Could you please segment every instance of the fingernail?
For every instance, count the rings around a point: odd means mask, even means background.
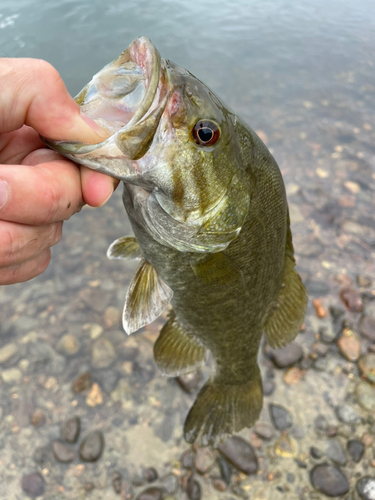
[[[8,183],[4,180],[0,180],[0,209],[3,208],[6,203],[8,199],[9,192],[8,187]]]
[[[81,111],[81,117],[85,122],[87,124],[95,131],[97,135],[103,138],[108,138],[109,134],[93,120]]]

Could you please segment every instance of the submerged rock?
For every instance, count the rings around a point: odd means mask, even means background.
[[[292,426],[292,419],[289,412],[285,408],[280,405],[274,404],[269,404],[269,411],[270,415],[273,425],[279,430],[284,430]]]
[[[189,394],[193,392],[198,388],[202,378],[202,374],[201,370],[197,370],[186,375],[182,375],[175,378],[181,388],[187,393]]]
[[[67,442],[73,444],[77,442],[80,432],[81,425],[80,424],[80,418],[77,416],[75,416],[63,422],[60,429],[60,434],[63,439]]]
[[[310,479],[313,486],[320,492],[328,496],[333,497],[345,495],[349,490],[349,485],[346,477],[339,468],[332,465],[324,464],[319,464],[313,468],[310,474]]]
[[[362,317],[359,324],[359,330],[360,334],[369,340],[373,342],[375,342],[375,320],[373,317],[367,316],[362,316]]]
[[[61,441],[59,440],[55,440],[51,443],[51,447],[52,453],[54,457],[58,462],[65,463],[69,463],[73,461],[75,456],[74,451]]]
[[[360,370],[362,375],[370,382],[375,384],[375,353],[371,353],[365,355],[360,358],[358,362],[358,366]]]
[[[365,448],[364,444],[360,441],[355,439],[356,440],[349,440],[347,444],[347,448],[348,452],[353,460],[358,463],[361,459],[363,456],[365,449]]]
[[[359,495],[362,500],[374,500],[375,496],[375,478],[367,476],[360,479],[357,483],[356,488]]]
[[[21,484],[23,490],[30,498],[35,498],[44,494],[45,488],[45,483],[43,478],[40,473],[34,472],[23,477]]]
[[[291,366],[296,363],[302,358],[303,352],[301,346],[295,342],[291,342],[286,346],[282,348],[278,349],[267,349],[268,356],[271,358],[275,365],[279,368],[285,368]]]
[[[89,462],[93,462],[97,461],[100,457],[103,451],[104,447],[104,439],[103,434],[99,431],[95,431],[90,433],[83,439],[79,449],[79,456],[82,461]]]
[[[156,487],[152,487],[145,490],[138,495],[136,500],[162,500],[164,493],[162,489]]]
[[[256,473],[258,469],[258,462],[257,457],[253,448],[249,443],[239,436],[233,436],[224,441],[218,448],[220,452],[235,468],[248,475]]]

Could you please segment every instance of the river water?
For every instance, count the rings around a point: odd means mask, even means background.
[[[363,436],[374,432],[369,403],[363,405],[357,396],[360,371],[356,362],[359,354],[365,357],[375,339],[375,334],[350,337],[360,354],[345,351],[336,338],[330,342],[320,333],[337,327],[332,315],[319,319],[311,301],[319,299],[324,313],[331,306],[342,308],[346,324],[354,333],[360,331],[359,321],[375,316],[375,29],[375,2],[338,0],[261,0],[185,2],[167,0],[153,1],[70,1],[2,0],[0,7],[0,57],[40,57],[55,65],[74,96],[98,70],[116,57],[137,35],[149,36],[163,57],[173,60],[206,83],[256,130],[273,153],[283,173],[289,200],[297,264],[310,296],[305,332],[296,337],[304,356],[286,371],[276,367],[266,354],[259,355],[263,378],[270,388],[261,418],[274,435],[267,442],[249,429],[240,434],[253,445],[259,460],[258,474],[248,477],[233,469],[231,482],[225,492],[218,492],[220,473],[217,461],[207,473],[200,474],[196,463],[193,475],[202,487],[202,498],[228,500],[245,494],[256,500],[286,498],[293,500],[325,498],[312,487],[310,473],[317,464],[325,462],[341,466],[352,492],[363,475],[374,476],[374,448]],[[111,241],[131,231],[118,192],[103,209],[85,208],[64,225],[64,238],[54,249],[51,264],[43,275],[28,283],[0,288],[0,350],[0,408],[0,499],[22,499],[21,477],[37,473],[43,476],[40,499],[119,498],[111,486],[113,470],[122,473],[123,485],[132,483],[136,495],[148,487],[140,478],[145,467],[154,466],[162,479],[154,488],[180,478],[185,486],[190,472],[179,459],[188,447],[182,438],[182,424],[195,395],[185,394],[174,380],[163,378],[153,366],[152,347],[163,318],[128,339],[121,330],[120,318],[125,292],[135,265],[106,259],[105,252]],[[105,449],[98,463],[83,463],[77,456],[77,445],[71,447],[76,455],[72,463],[62,465],[51,454],[50,443],[58,438],[61,422],[75,415],[81,417],[82,437],[97,429],[104,433]],[[270,424],[268,405],[274,401],[290,411],[293,426],[282,434]],[[349,286],[363,303],[363,313],[349,312],[339,300],[339,291]],[[352,437],[367,443],[363,459],[357,464],[346,450],[347,440]],[[361,418],[351,425],[337,418],[337,405],[350,404]],[[85,371],[93,378],[84,392],[74,393],[70,386]],[[319,434],[314,423],[319,415],[327,419],[329,431]],[[312,444],[321,448],[323,459],[314,459],[309,451]],[[181,485],[173,494],[178,499],[187,497]],[[367,383],[370,401],[375,401],[371,386]],[[337,446],[345,458],[337,459]]]

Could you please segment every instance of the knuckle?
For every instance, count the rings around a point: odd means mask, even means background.
[[[16,247],[15,249],[16,244],[14,240],[12,232],[7,224],[4,228],[4,225],[0,225],[0,268],[10,265],[15,257],[16,251]]]
[[[48,80],[48,83],[53,82],[60,81],[61,79],[59,72],[48,62],[42,59],[37,59],[33,61],[36,66],[36,70],[41,77]]]
[[[60,187],[57,182],[51,179],[48,185],[48,189],[44,192],[45,212],[41,219],[40,224],[42,225],[50,223],[56,221],[60,212],[62,200],[62,193]]]

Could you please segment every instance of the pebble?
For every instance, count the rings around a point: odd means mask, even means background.
[[[235,468],[248,475],[257,473],[258,468],[258,460],[252,445],[239,436],[233,436],[224,441],[218,448],[220,452]]]
[[[190,479],[187,484],[186,492],[189,499],[190,500],[200,500],[202,495],[200,483],[196,480],[194,478],[190,478]]]
[[[0,349],[0,363],[4,363],[11,359],[16,353],[17,353],[18,349],[17,345],[13,343],[8,343]]]
[[[176,380],[181,388],[187,393],[189,394],[195,391],[198,387],[200,383],[202,378],[202,374],[201,370],[196,370],[196,371],[183,375],[176,377]]]
[[[337,345],[340,352],[348,361],[353,362],[357,361],[360,355],[361,351],[361,347],[360,340],[357,334],[351,330],[347,328],[345,328],[341,337],[337,340]]]
[[[81,393],[88,390],[92,385],[92,377],[90,373],[86,371],[86,372],[81,373],[73,382],[72,387],[72,391],[76,393]]]
[[[34,451],[32,457],[35,462],[43,469],[50,466],[52,462],[51,452],[50,448],[46,447],[37,447]]]
[[[126,481],[122,481],[121,488],[121,500],[132,500],[134,497],[134,491],[132,486],[130,482]]]
[[[344,423],[349,424],[355,424],[359,423],[360,419],[360,418],[356,411],[349,405],[345,403],[342,403],[336,407],[336,415],[339,420]]]
[[[213,466],[215,462],[215,455],[210,447],[206,447],[202,448],[199,448],[196,453],[194,460],[194,465],[197,471],[202,475],[209,471]]]
[[[75,355],[78,351],[80,347],[80,345],[77,338],[72,334],[68,333],[61,338],[57,344],[57,350],[63,354],[68,355],[66,356],[71,356]]]
[[[310,450],[310,454],[312,458],[317,459],[321,459],[323,455],[322,451],[315,447],[311,447]]]
[[[366,382],[360,381],[356,386],[354,394],[357,402],[364,410],[371,412],[375,412],[375,388]]]
[[[179,487],[179,481],[178,477],[174,474],[170,473],[168,474],[162,478],[160,482],[165,491],[169,494],[173,494],[177,492]]]
[[[324,372],[327,371],[328,365],[328,360],[325,358],[320,357],[314,361],[314,369],[318,371]]]
[[[333,497],[345,495],[349,490],[349,485],[346,476],[335,466],[327,464],[319,464],[313,468],[310,474],[310,479],[313,486],[320,492],[328,496]]]
[[[295,457],[297,452],[297,448],[296,441],[286,433],[282,433],[282,435],[275,441],[274,448],[276,454],[284,458],[290,458]]]
[[[343,450],[341,446],[340,441],[336,438],[332,438],[327,440],[327,442],[325,451],[325,455],[333,462],[338,465],[345,465],[347,461]]]
[[[100,457],[103,451],[104,447],[104,439],[103,434],[99,431],[95,431],[88,434],[82,441],[79,450],[79,456],[82,461],[89,462],[93,462],[97,461]]]
[[[164,493],[162,489],[156,487],[152,487],[145,490],[138,495],[136,500],[162,500]]]
[[[313,344],[311,348],[312,351],[320,356],[325,356],[327,353],[330,347],[328,345],[321,342],[317,342]]]
[[[362,458],[365,450],[365,448],[364,444],[360,441],[356,439],[352,439],[354,440],[349,440],[347,443],[347,448],[348,452],[353,460],[358,463]]]
[[[275,390],[276,387],[274,382],[269,380],[268,380],[263,383],[263,394],[264,396],[268,396],[272,395]]]
[[[285,408],[280,405],[274,404],[269,404],[269,411],[271,420],[275,428],[279,430],[284,430],[292,426],[292,419],[289,413]]]
[[[329,429],[329,425],[326,419],[323,415],[319,415],[315,418],[314,422],[314,426],[317,433],[327,435],[328,429]]]
[[[99,369],[108,367],[112,364],[116,357],[116,352],[114,347],[112,343],[107,339],[102,337],[95,341],[92,347],[91,359],[91,363],[93,367]]]
[[[221,492],[226,491],[227,487],[227,485],[224,480],[223,480],[219,478],[215,478],[212,482],[213,486],[216,490]]]
[[[45,483],[43,478],[40,473],[35,472],[27,475],[22,478],[21,485],[23,490],[29,497],[34,498],[43,495],[45,490]]]
[[[94,340],[100,337],[104,330],[102,326],[98,324],[91,324],[89,327],[90,334],[90,338],[93,340]]]
[[[184,452],[183,453],[180,458],[181,466],[184,468],[189,470],[193,468],[194,462],[194,453],[192,449],[189,449]]]
[[[51,447],[52,453],[54,457],[58,462],[65,463],[69,463],[73,461],[75,456],[74,451],[71,449],[61,441],[59,440],[55,440],[51,443]]]
[[[257,422],[254,427],[254,431],[258,436],[264,440],[270,440],[274,436],[274,432],[271,426],[264,422]]]
[[[284,373],[283,378],[284,382],[288,385],[295,385],[299,383],[304,377],[306,373],[305,371],[300,369],[297,367],[291,367]]]
[[[86,404],[91,407],[94,407],[102,404],[103,402],[103,394],[101,389],[98,383],[93,383],[90,391],[87,395],[86,400]]]
[[[231,482],[232,468],[231,464],[223,457],[222,456],[218,456],[217,458],[217,462],[219,466],[221,476],[225,483],[229,486],[230,482]]]
[[[145,469],[144,469],[142,474],[143,478],[146,482],[151,483],[157,480],[159,476],[157,470],[153,467],[149,467]]]
[[[17,368],[8,368],[10,369],[2,370],[1,374],[2,378],[5,383],[16,383],[21,381],[22,375],[21,371]]]
[[[356,488],[359,495],[362,500],[374,500],[375,498],[375,478],[367,476],[362,478],[357,482]]]
[[[80,433],[81,425],[79,416],[75,416],[63,422],[60,429],[60,434],[63,439],[67,442],[73,444],[77,442]]]
[[[366,378],[368,380],[373,383],[375,383],[375,353],[371,353],[361,357],[358,362],[358,366],[360,371],[361,371],[362,376]]]
[[[331,322],[329,322],[329,323],[319,328],[319,332],[321,340],[327,343],[332,343],[336,340],[337,334]]]
[[[35,427],[39,427],[45,424],[46,422],[46,417],[43,411],[39,409],[36,409],[33,413],[30,420],[31,424]]]
[[[360,334],[369,340],[373,342],[375,342],[375,320],[373,317],[369,316],[362,316],[362,317],[359,323],[359,330]]]
[[[363,305],[361,297],[357,291],[351,288],[346,287],[342,289],[339,294],[341,300],[344,305],[347,309],[347,310],[351,312],[356,313],[362,312],[363,308]]]
[[[327,315],[328,317],[328,312],[326,308],[323,305],[321,301],[322,300],[318,298],[313,300],[313,304],[315,309],[316,316],[321,319],[326,317]]]
[[[115,326],[119,326],[120,325],[121,315],[121,311],[117,308],[110,306],[105,309],[104,316],[104,321],[106,328],[111,328]]]
[[[281,369],[288,367],[295,364],[302,358],[303,352],[301,346],[295,342],[291,342],[286,346],[282,348],[278,349],[273,349],[271,348],[267,349],[268,356],[270,357],[276,366]]]
[[[120,472],[116,471],[114,471],[112,475],[111,483],[114,491],[115,493],[119,494],[121,493],[122,485],[122,477]]]
[[[367,432],[363,434],[361,438],[361,442],[363,443],[365,447],[369,447],[373,444],[374,438],[374,436],[370,433]]]
[[[359,287],[361,287],[366,288],[371,286],[372,282],[371,278],[367,276],[363,275],[358,275],[357,278],[357,283]]]

